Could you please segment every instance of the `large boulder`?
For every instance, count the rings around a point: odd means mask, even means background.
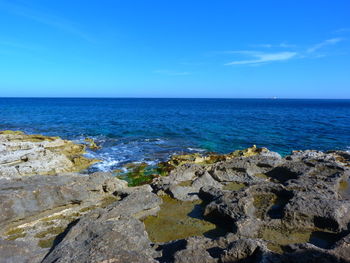
[[[153,249],[143,224],[139,219],[157,212],[161,203],[161,199],[151,192],[149,187],[144,187],[139,189],[127,191],[121,201],[113,203],[108,207],[104,209],[97,209],[91,212],[69,229],[61,242],[54,247],[52,249],[43,261],[44,263],[55,262],[136,262],[156,262],[153,258],[158,256],[157,252]]]
[[[4,224],[31,216],[46,211],[61,207],[72,205],[78,205],[84,203],[91,202],[95,203],[102,199],[106,196],[112,194],[116,191],[123,189],[127,187],[127,183],[112,176],[108,173],[96,173],[91,175],[69,174],[50,176],[39,176],[41,175],[20,178],[16,180],[2,180],[0,186],[0,210],[2,211],[0,215],[0,223]]]

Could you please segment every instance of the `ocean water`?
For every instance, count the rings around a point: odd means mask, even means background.
[[[293,150],[315,149],[320,150],[350,150],[350,100],[313,100],[261,99],[131,99],[25,98],[0,98],[0,130],[10,129],[61,137],[80,142],[86,137],[94,138],[103,148],[99,150],[87,152],[88,156],[103,160],[91,169],[107,171],[118,168],[128,162],[147,162],[151,164],[164,160],[174,153],[211,152],[225,153],[255,145],[268,148],[284,155]]]

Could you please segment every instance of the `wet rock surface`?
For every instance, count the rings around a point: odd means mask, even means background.
[[[283,157],[264,148],[260,149],[255,147],[225,155],[213,154],[205,156],[200,154],[175,156],[157,168],[158,174],[143,165],[133,166],[129,186],[141,182],[144,186],[128,187],[126,182],[105,173],[84,175],[76,173],[61,173],[72,170],[71,157],[64,149],[73,147],[70,142],[52,137],[30,138],[19,132],[1,132],[0,161],[0,211],[0,262],[178,262],[269,262],[273,263],[292,262],[350,262],[350,193],[349,184],[350,154],[343,152],[294,151],[291,155]],[[81,145],[78,150],[74,158],[81,155]]]

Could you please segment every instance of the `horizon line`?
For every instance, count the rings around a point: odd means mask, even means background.
[[[258,99],[265,100],[350,100],[350,98],[310,98],[305,97],[301,98],[291,97],[292,98],[284,97],[280,97],[282,98],[276,97],[230,97],[226,98],[222,97],[130,97],[127,96],[123,97],[97,97],[91,96],[93,97],[65,96],[21,96],[17,97],[13,96],[6,96],[4,97],[0,96],[0,99],[221,99],[225,100],[234,99],[253,99],[260,100]]]

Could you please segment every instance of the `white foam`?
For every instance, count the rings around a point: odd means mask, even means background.
[[[105,172],[113,170],[113,168],[111,168],[117,166],[120,162],[116,160],[106,160],[101,162],[100,162],[93,165],[93,167],[101,171]]]
[[[147,163],[147,165],[154,166],[158,164],[159,162],[167,160],[171,155],[178,152],[182,154],[181,147],[177,142],[159,138],[146,138],[134,140],[135,139],[117,139],[107,138],[103,136],[88,136],[95,140],[102,148],[95,151],[87,149],[86,157],[102,160],[91,167],[92,170],[103,171],[111,171],[117,169],[122,169],[124,164],[132,162],[135,163]],[[199,148],[195,148],[191,147],[187,148],[184,147],[183,150],[191,152],[205,152],[206,150]],[[85,143],[85,137],[81,136],[76,141],[80,143]]]
[[[206,150],[198,148],[193,148],[189,147],[187,148],[189,151],[200,152],[205,152]]]

